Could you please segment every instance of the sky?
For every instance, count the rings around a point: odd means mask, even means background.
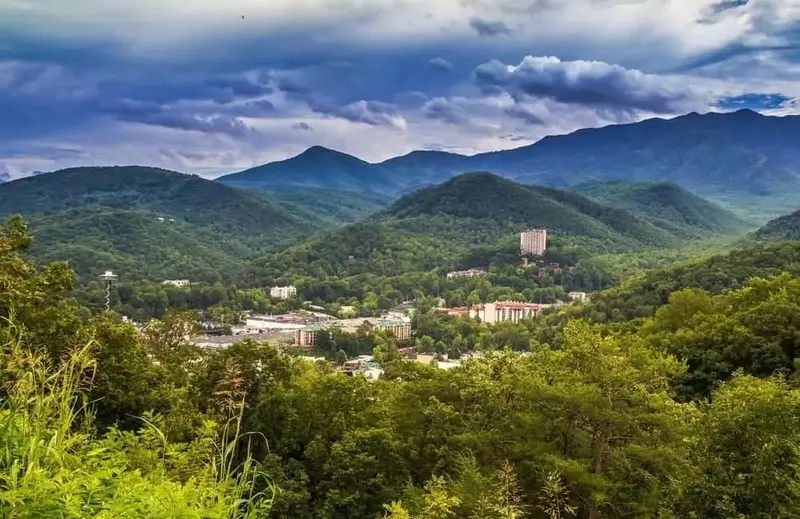
[[[800,114],[800,0],[191,0],[0,0],[0,176],[11,178],[73,166],[129,164],[151,165],[212,177],[292,156],[315,144],[330,147],[374,162],[422,148],[469,153],[522,146],[548,135],[654,117],[749,108],[772,114]]]

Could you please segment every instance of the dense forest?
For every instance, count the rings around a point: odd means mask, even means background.
[[[383,194],[309,188],[272,193],[249,192],[188,175],[153,168],[117,167],[113,168],[78,168],[45,174],[0,185],[0,212],[25,214],[37,239],[29,253],[40,262],[67,260],[78,275],[78,284],[84,287],[109,268],[129,283],[184,279],[208,284],[221,283],[251,288],[273,283],[299,283],[309,286],[307,300],[319,298],[319,284],[341,283],[363,285],[356,277],[372,275],[387,278],[472,266],[505,268],[519,261],[514,242],[520,230],[530,226],[547,226],[553,236],[549,261],[573,266],[597,253],[635,253],[643,249],[683,249],[688,241],[741,232],[745,224],[714,205],[675,187],[666,194],[645,185],[616,194],[611,207],[576,193],[519,184],[488,173],[463,174],[443,184],[405,195],[389,206],[391,199]],[[608,276],[595,275],[596,267],[579,264],[593,273],[582,282],[566,283],[572,287],[593,291],[609,287]],[[363,299],[370,287],[341,295]],[[515,292],[542,287],[518,282]]]
[[[591,300],[523,323],[488,326],[475,320],[444,315],[431,307],[437,290],[448,297],[489,298],[504,272],[497,265],[486,279],[472,280],[474,287],[441,286],[446,278],[423,272],[411,343],[418,351],[451,356],[477,351],[482,354],[447,370],[401,358],[398,349],[409,344],[388,335],[334,333],[323,338],[319,348],[332,362],[314,361],[247,340],[223,350],[204,350],[191,345],[194,314],[166,310],[169,306],[271,305],[255,291],[209,286],[169,295],[164,312],[140,330],[120,321],[119,313],[91,311],[71,289],[75,275],[64,262],[37,267],[24,256],[32,243],[24,221],[14,217],[0,229],[0,343],[3,347],[0,375],[0,515],[18,517],[151,517],[448,518],[794,517],[800,495],[795,468],[800,461],[800,395],[796,367],[800,337],[797,243],[784,243],[748,249],[643,274]],[[371,350],[385,372],[377,382],[339,372],[335,363]]]

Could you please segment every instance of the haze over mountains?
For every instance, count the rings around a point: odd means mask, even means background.
[[[795,141],[800,132],[800,116],[770,117],[748,110],[726,113],[690,114],[672,119],[652,119],[637,123],[582,130],[567,135],[547,137],[531,145],[515,149],[468,156],[439,151],[418,151],[377,164],[370,164],[340,152],[314,147],[293,158],[220,177],[219,182],[243,187],[274,191],[306,186],[387,193],[400,193],[443,181],[457,174],[472,171],[490,171],[524,183],[564,188],[595,181],[671,182],[762,220],[796,209],[800,198],[800,150]]]

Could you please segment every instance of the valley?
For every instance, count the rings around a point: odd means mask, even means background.
[[[782,482],[792,470],[764,455],[776,437],[795,446],[798,373],[800,235],[793,158],[759,141],[730,151],[737,121],[784,125],[737,113],[612,127],[544,140],[530,147],[473,157],[421,151],[374,165],[318,146],[287,160],[212,180],[168,170],[136,166],[67,169],[0,183],[0,318],[0,339],[6,360],[0,379],[13,407],[0,405],[0,423],[34,423],[41,408],[65,431],[63,443],[50,428],[39,434],[58,449],[90,460],[102,471],[132,466],[142,488],[155,488],[192,508],[249,494],[240,504],[267,517],[393,519],[424,518],[433,499],[448,500],[443,517],[512,517],[482,514],[481,502],[514,501],[518,517],[544,518],[552,502],[579,517],[723,517],[714,504],[721,494],[737,511],[793,506],[794,493],[769,499],[728,482],[728,473],[766,471]],[[158,479],[183,473],[210,498],[201,502]],[[38,481],[15,490],[23,501],[58,510]],[[97,472],[48,467],[41,471],[91,487]],[[701,150],[709,146],[735,154],[730,163],[707,171]],[[45,389],[33,397],[21,382],[32,371]],[[104,503],[118,503],[118,483],[103,483]],[[82,416],[91,416],[95,436],[78,437]],[[554,482],[565,485],[555,501],[542,491]],[[61,414],[58,397],[77,406],[74,415]],[[222,463],[244,464],[220,477],[214,471]],[[222,454],[208,447],[209,441],[230,442]],[[97,371],[90,383],[72,376]],[[37,440],[15,435],[14,446]],[[62,496],[86,493],[58,487]],[[626,138],[627,149],[608,142]],[[742,467],[740,456],[758,458]]]

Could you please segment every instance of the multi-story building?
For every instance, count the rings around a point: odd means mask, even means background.
[[[270,297],[283,300],[292,299],[296,298],[297,294],[297,289],[293,286],[289,286],[277,287],[278,286],[270,288]]]
[[[409,322],[401,321],[380,321],[375,324],[374,330],[379,331],[390,331],[396,338],[401,340],[410,338],[412,334],[411,324]]]
[[[520,232],[520,252],[524,255],[543,255],[547,246],[547,229],[531,229]]]
[[[165,285],[171,285],[177,287],[181,287],[186,286],[190,284],[190,281],[187,279],[181,279],[179,280],[167,280],[163,281],[164,286]]]
[[[509,301],[495,301],[497,302],[476,305],[471,307],[469,313],[470,317],[480,319],[483,323],[492,324],[504,321],[511,321],[517,324],[520,320],[535,317],[540,310],[549,306],[540,304]]]
[[[301,348],[312,347],[317,343],[317,334],[324,328],[319,325],[312,325],[295,331],[294,345]]]
[[[586,302],[589,300],[589,296],[590,295],[585,292],[579,292],[575,291],[577,292],[572,292],[568,293],[568,297],[573,301],[580,302]]]
[[[486,269],[478,268],[472,268],[467,270],[447,272],[447,278],[472,277],[483,276],[487,273]]]
[[[411,338],[412,334],[412,329],[410,321],[396,320],[356,319],[349,319],[345,320],[334,320],[328,323],[317,325],[304,326],[295,331],[295,338],[294,345],[300,347],[306,347],[315,346],[319,332],[326,329],[338,329],[346,333],[355,333],[362,327],[366,325],[373,332],[387,331],[392,333],[396,338],[402,340]]]

